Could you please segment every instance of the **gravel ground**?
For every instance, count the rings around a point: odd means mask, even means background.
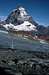
[[[11,49],[7,49],[3,48],[5,49],[0,49],[0,75],[49,75],[49,53],[47,52],[43,52],[29,51],[21,50]]]

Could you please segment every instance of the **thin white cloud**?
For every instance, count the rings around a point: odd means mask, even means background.
[[[6,16],[0,16],[0,20],[3,21],[8,17]]]

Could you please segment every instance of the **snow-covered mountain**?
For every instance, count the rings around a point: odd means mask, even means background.
[[[30,21],[32,21],[31,16],[29,16],[25,9],[26,8],[21,7],[17,7],[19,8],[13,10],[10,14],[5,21],[5,26],[4,24],[2,25],[5,29],[9,31],[10,30],[12,29],[14,31],[36,31],[36,26]]]
[[[37,36],[40,38],[44,39],[46,39],[44,38],[49,39],[49,26],[47,27],[42,26],[44,25],[40,25],[34,21],[32,17],[28,14],[27,10],[21,6],[19,7],[15,8],[17,9],[12,10],[8,16],[5,21],[0,22],[0,29],[11,31],[15,31],[13,32],[20,31],[31,32],[31,35],[34,36],[36,35]]]

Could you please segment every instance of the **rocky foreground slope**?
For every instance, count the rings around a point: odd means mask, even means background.
[[[25,51],[22,50],[20,53],[20,50],[18,50],[12,49],[14,50],[10,49],[5,49],[7,48],[4,49],[0,49],[0,74],[2,75],[6,74],[4,75],[49,75],[49,53],[47,52],[48,53],[44,52],[40,52],[38,51],[39,52],[35,51],[37,52],[33,51],[27,51],[23,50]]]

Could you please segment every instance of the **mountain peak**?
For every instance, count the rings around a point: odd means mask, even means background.
[[[28,15],[24,7],[20,6],[18,9],[20,12],[20,14],[22,17]]]
[[[21,24],[25,21],[28,21],[34,24],[37,23],[31,19],[33,18],[27,13],[27,12],[25,8],[21,6],[18,6],[16,9],[12,10],[12,11],[8,16],[6,20],[6,23],[11,23],[15,25]]]

